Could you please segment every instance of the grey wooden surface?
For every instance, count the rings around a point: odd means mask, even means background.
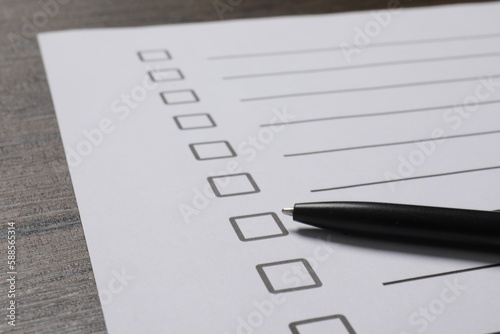
[[[6,240],[7,222],[16,222],[18,275],[16,299],[18,304],[17,325],[14,329],[6,324],[5,311],[1,311],[0,332],[37,333],[94,333],[106,331],[76,202],[67,166],[46,78],[34,32],[22,27],[42,10],[40,4],[56,0],[1,0],[0,7],[0,222],[1,260],[0,307],[4,310],[7,305],[6,264]],[[35,28],[36,32],[74,28],[132,26],[215,20],[219,20],[211,0],[57,0],[66,4],[58,6],[58,13],[49,19],[43,27]],[[231,0],[233,4],[240,2],[225,18],[254,17],[322,13],[381,8],[387,7],[387,0],[292,0],[288,1],[270,0]],[[461,0],[401,0],[403,7],[465,2]],[[12,41],[14,34],[22,37]]]

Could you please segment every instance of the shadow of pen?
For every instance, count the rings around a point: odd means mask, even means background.
[[[485,264],[500,263],[500,246],[483,245],[458,243],[442,242],[431,240],[406,237],[396,237],[358,233],[346,233],[338,231],[333,231],[314,228],[300,228],[294,232],[303,237],[317,239],[326,242],[330,242],[335,244],[369,249],[389,252],[414,254],[431,257],[451,258],[458,259],[484,262]]]

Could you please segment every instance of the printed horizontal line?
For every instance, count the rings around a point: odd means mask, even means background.
[[[323,91],[309,92],[285,94],[279,95],[244,98],[239,101],[244,102],[249,102],[256,101],[298,97],[320,95],[327,95],[343,93],[348,93],[368,91],[372,91],[389,89],[396,88],[406,88],[411,87],[432,85],[453,83],[462,82],[473,81],[485,78],[499,78],[500,74],[488,75],[490,76],[483,75],[483,76],[449,79],[429,81],[407,83],[376,86],[356,88]]]
[[[495,52],[493,53],[488,53],[474,54],[455,56],[440,57],[417,59],[394,61],[390,61],[367,64],[348,66],[331,67],[302,70],[275,72],[263,73],[247,74],[228,76],[221,78],[224,80],[231,80],[255,78],[269,77],[278,76],[295,75],[316,73],[340,71],[388,66],[413,64],[426,63],[457,60],[470,59],[494,57],[500,56],[500,52]]]
[[[384,286],[392,285],[397,284],[403,283],[420,280],[437,277],[456,274],[486,269],[497,267],[500,267],[500,263],[496,263],[498,264],[494,264],[477,267],[465,269],[446,272],[439,273],[430,275],[421,276],[410,278],[393,281],[383,283]]]
[[[338,190],[352,188],[368,186],[384,184],[400,182],[429,178],[439,177],[452,175],[469,173],[486,171],[491,170],[500,169],[500,166],[489,167],[483,168],[473,169],[444,173],[427,175],[423,176],[405,178],[389,180],[366,183],[345,186],[335,187],[319,189],[311,190],[311,192],[320,192]]]
[[[491,131],[457,135],[445,136],[437,138],[428,138],[408,141],[404,141],[388,143],[369,145],[351,147],[335,149],[315,151],[289,154],[285,154],[284,157],[292,157],[310,155],[329,153],[354,150],[364,149],[368,149],[382,147],[394,146],[398,145],[411,144],[425,142],[435,141],[448,139],[452,139],[469,137],[487,135],[496,134],[500,134],[500,130]]]
[[[337,116],[327,117],[301,120],[285,122],[264,124],[260,125],[260,127],[268,127],[286,125],[291,125],[307,123],[319,122],[337,120],[369,117],[373,117],[395,115],[401,114],[421,112],[430,111],[443,110],[455,108],[464,106],[464,104],[455,104],[453,105],[447,105],[414,109],[402,110],[385,112],[360,114]],[[500,100],[493,100],[489,101],[482,101],[477,103],[477,105],[483,105],[496,104],[500,103]]]
[[[427,44],[447,42],[460,41],[475,40],[496,38],[500,37],[500,33],[490,33],[488,34],[483,34],[464,36],[456,36],[436,38],[421,39],[417,40],[399,41],[372,43],[369,45],[364,45],[363,48],[373,48],[393,46],[404,45],[410,45]],[[207,59],[211,61],[218,60],[245,58],[252,58],[276,56],[284,56],[298,54],[329,52],[339,52],[344,49],[338,45],[333,47],[327,47],[303,49],[288,50],[241,54],[223,55],[207,57]]]

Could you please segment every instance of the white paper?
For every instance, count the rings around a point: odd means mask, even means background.
[[[500,62],[500,4],[487,4],[418,9],[394,9],[371,12],[134,28],[73,31],[41,34],[40,43],[108,330],[112,333],[335,333],[488,333],[500,331],[500,303],[499,266],[450,274],[451,272],[500,263],[499,254],[392,243],[336,234],[305,227],[282,215],[280,209],[302,201],[375,201],[491,210],[500,209]],[[449,274],[390,284],[386,283],[440,273]],[[409,180],[383,183],[393,178]]]

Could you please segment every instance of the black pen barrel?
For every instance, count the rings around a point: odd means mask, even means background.
[[[294,206],[293,215],[294,220],[310,225],[331,230],[388,236],[399,236],[423,239],[480,244],[487,244],[500,246],[500,213],[495,212],[468,210],[381,203],[347,202],[324,202],[320,203],[299,203]]]

